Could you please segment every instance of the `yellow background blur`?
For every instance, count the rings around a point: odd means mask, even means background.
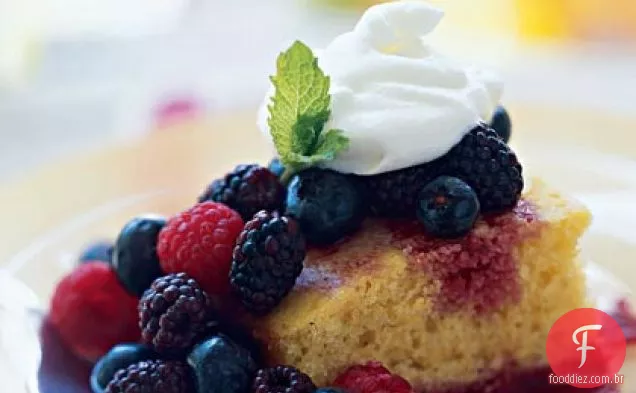
[[[495,32],[517,32],[520,37],[531,40],[553,40],[574,39],[597,40],[631,40],[636,42],[636,1],[632,0],[429,0],[444,6],[449,19],[453,19],[457,24],[461,24],[468,29],[478,29]],[[377,0],[318,0],[338,6],[363,8],[383,1]]]

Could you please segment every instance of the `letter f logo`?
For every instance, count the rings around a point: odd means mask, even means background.
[[[591,330],[597,330],[597,331],[602,329],[602,325],[585,325],[575,330],[572,336],[572,341],[576,344],[581,346],[577,348],[577,351],[581,351],[581,362],[578,368],[580,369],[585,364],[586,360],[586,355],[588,350],[595,350],[596,348],[587,345],[588,339],[588,331]],[[580,343],[578,339],[577,335],[582,332],[582,339]]]

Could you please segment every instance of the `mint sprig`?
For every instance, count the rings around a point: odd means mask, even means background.
[[[269,112],[268,125],[280,159],[287,169],[281,178],[284,183],[297,171],[334,159],[338,153],[348,148],[350,140],[343,135],[342,130],[333,129],[323,132],[324,127],[330,116],[330,78],[321,70],[311,49],[300,41],[296,41],[288,50],[278,56],[276,75],[271,77],[275,92],[268,107]]]

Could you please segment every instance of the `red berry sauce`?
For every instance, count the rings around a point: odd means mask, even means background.
[[[361,270],[368,272],[380,266],[378,256],[390,247],[400,250],[405,254],[414,269],[421,269],[432,279],[441,283],[441,291],[435,300],[439,312],[453,312],[461,309],[481,313],[493,311],[507,302],[516,302],[519,298],[518,267],[514,255],[515,248],[527,238],[538,234],[542,225],[535,206],[529,201],[521,201],[514,209],[506,213],[487,216],[480,219],[470,234],[459,239],[447,240],[427,235],[418,221],[392,220],[368,220],[355,235],[328,247],[313,247],[309,249],[304,269],[297,281],[295,290],[330,290],[338,288],[349,278],[360,274]]]
[[[615,310],[610,310],[609,314],[615,319],[622,328],[628,345],[636,345],[636,315],[630,305],[627,299],[622,299],[618,301],[618,302]]]
[[[541,224],[535,207],[529,201],[522,201],[510,212],[480,219],[473,230],[468,235],[455,240],[440,239],[426,234],[418,222],[402,223],[392,223],[392,244],[403,250],[414,268],[422,269],[432,279],[441,283],[440,294],[435,300],[439,312],[452,312],[460,310],[472,311],[479,313],[493,311],[508,302],[517,302],[521,294],[518,278],[518,265],[514,255],[515,248],[527,238],[538,234]]]

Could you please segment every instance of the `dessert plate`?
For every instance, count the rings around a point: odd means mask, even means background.
[[[46,323],[40,325],[51,294],[58,279],[76,263],[77,254],[83,245],[95,239],[112,239],[127,220],[139,214],[152,213],[170,215],[191,205],[208,182],[236,164],[256,161],[265,162],[271,157],[254,126],[254,111],[230,115],[153,134],[150,138],[123,145],[112,146],[58,163],[0,190],[0,213],[7,225],[0,227],[3,246],[0,252],[0,267],[4,272],[0,277],[0,375],[12,376],[3,379],[12,382],[11,392],[70,393],[89,391],[87,378],[91,366],[69,356]],[[513,143],[523,159],[527,175],[540,177],[587,203],[594,215],[594,222],[582,245],[584,259],[595,262],[587,265],[591,296],[598,298],[600,307],[610,309],[636,286],[636,267],[630,262],[636,251],[636,209],[632,205],[636,197],[636,157],[631,147],[635,141],[627,130],[636,129],[636,120],[558,109],[509,105],[515,125]],[[624,367],[626,393],[636,393],[636,364],[629,362]]]

